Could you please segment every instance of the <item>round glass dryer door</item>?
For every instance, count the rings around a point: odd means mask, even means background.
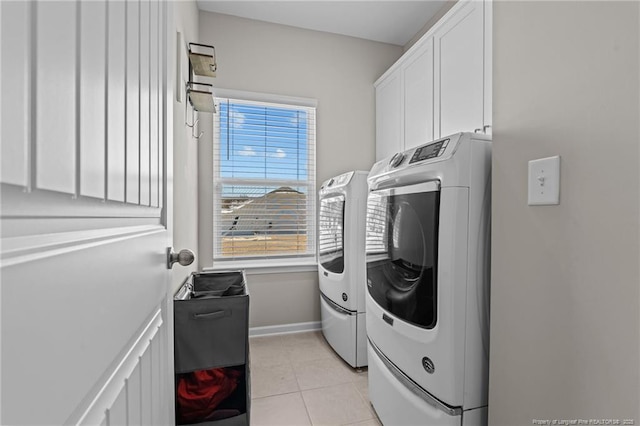
[[[326,270],[338,274],[344,273],[344,226],[345,198],[342,194],[326,198],[320,199],[319,224],[319,235],[318,244],[319,262]]]
[[[371,192],[368,199],[367,210],[366,241],[367,263],[367,285],[370,295],[382,308],[403,320],[420,327],[429,329],[435,327],[437,319],[437,258],[440,194],[438,182],[428,182],[411,186]]]

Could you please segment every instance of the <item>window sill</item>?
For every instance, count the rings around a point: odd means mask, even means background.
[[[304,260],[272,261],[217,261],[213,267],[203,268],[203,271],[211,271],[234,270],[240,269],[245,270],[246,275],[273,274],[284,273],[307,272],[317,272],[317,263],[315,260],[305,259]]]

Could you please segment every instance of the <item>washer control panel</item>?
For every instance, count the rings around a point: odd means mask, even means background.
[[[443,155],[449,143],[450,139],[448,138],[426,145],[422,146],[416,149],[409,163],[410,164],[432,158],[438,157]]]

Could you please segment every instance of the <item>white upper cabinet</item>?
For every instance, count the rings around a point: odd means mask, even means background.
[[[376,161],[391,156],[396,153],[403,150],[402,135],[403,124],[400,69],[385,78],[376,88]]]
[[[433,95],[434,73],[433,42],[431,38],[422,42],[413,49],[383,77],[376,84],[376,161],[393,156],[394,154],[430,141],[434,139],[434,99]]]
[[[395,153],[413,148],[440,137],[459,132],[472,132],[478,129],[489,132],[491,121],[491,1],[479,1],[461,0],[412,47],[375,83],[376,93],[376,161],[389,157]]]
[[[401,68],[403,78],[404,130],[404,150],[416,147],[434,139],[434,70],[433,39],[429,38],[414,52],[408,57]]]
[[[435,76],[438,83],[438,89],[435,96],[436,114],[439,118],[436,127],[436,133],[439,137],[463,131],[467,132],[482,128],[484,124],[483,119],[484,97],[484,29],[483,2],[472,1],[464,4],[438,26],[433,35],[435,48],[435,54],[438,59]]]

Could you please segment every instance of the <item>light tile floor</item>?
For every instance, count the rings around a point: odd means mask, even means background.
[[[251,426],[275,425],[280,426],[339,425],[382,426],[368,400],[368,382],[366,369],[353,369],[334,352],[319,331],[283,335],[252,337],[250,341],[251,379]]]

